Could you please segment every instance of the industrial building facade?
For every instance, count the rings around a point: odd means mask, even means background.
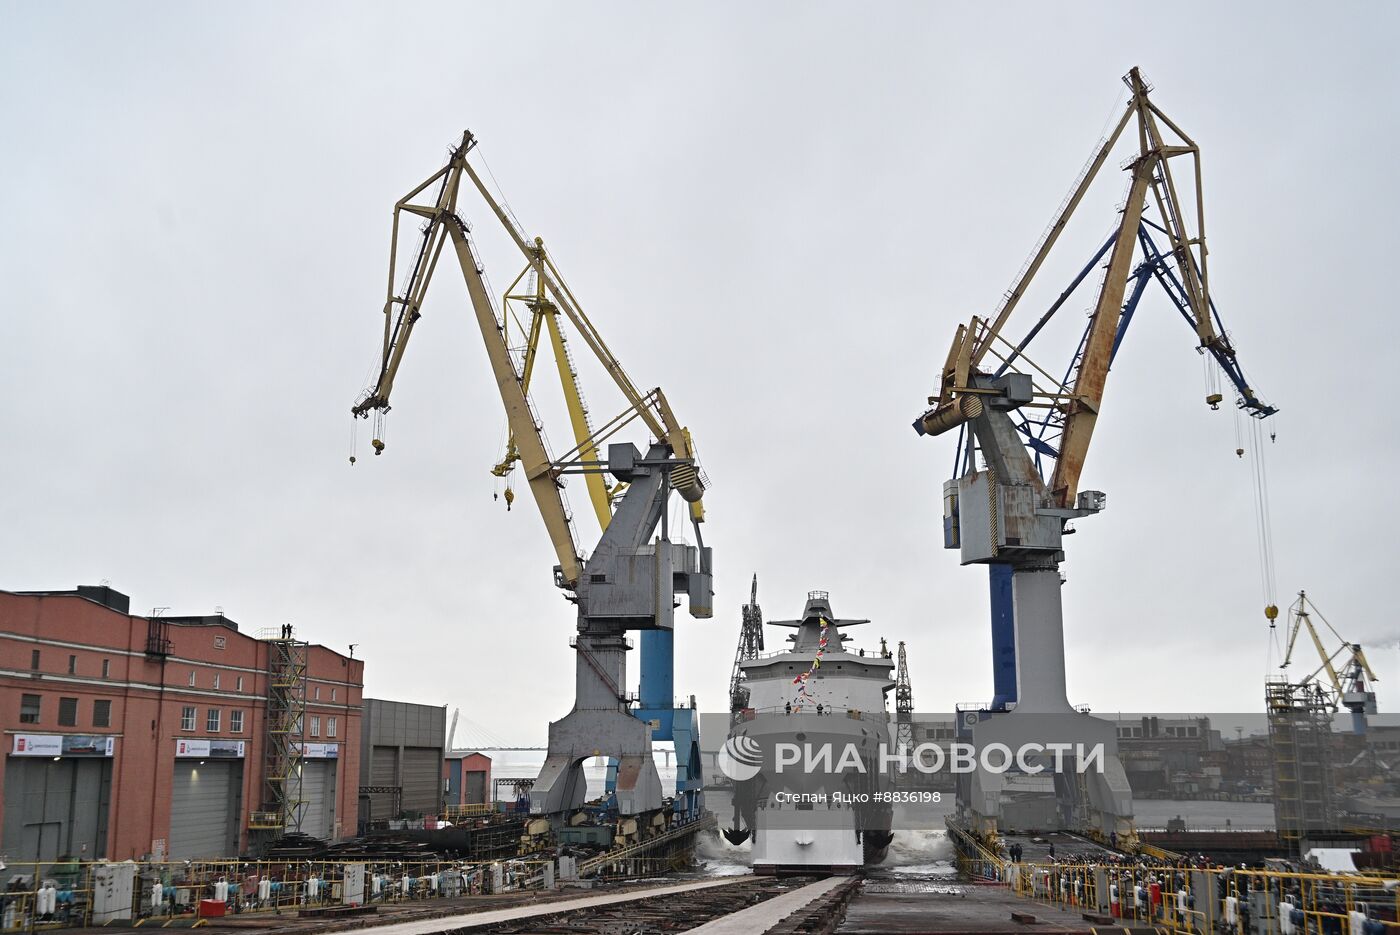
[[[361,755],[359,769],[361,796],[359,818],[362,831],[377,827],[387,821],[402,818],[416,819],[441,814],[444,803],[444,766],[446,750],[446,708],[377,699],[365,699],[361,729]]]
[[[357,828],[363,662],[298,640],[288,627],[252,637],[221,615],[197,617],[132,616],[128,597],[106,587],[83,587],[74,591],[0,592],[0,718],[6,757],[0,780],[0,849],[10,860],[211,858],[247,853],[261,841],[295,830],[327,841],[353,835]],[[280,793],[283,814],[266,807]],[[279,669],[278,658],[297,660]]]

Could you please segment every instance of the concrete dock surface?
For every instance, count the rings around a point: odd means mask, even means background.
[[[901,879],[886,877],[866,880],[859,893],[847,906],[845,920],[834,930],[841,935],[866,935],[870,933],[961,935],[1001,935],[1005,933],[1090,933],[1094,925],[1082,918],[1082,912],[1063,910],[1020,898],[1002,886],[930,879]],[[1015,921],[1012,912],[1023,918],[1033,917],[1033,921]]]

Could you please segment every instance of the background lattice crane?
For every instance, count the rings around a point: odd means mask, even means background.
[[[1379,681],[1365,655],[1361,644],[1347,640],[1331,625],[1304,591],[1300,591],[1298,597],[1289,609],[1289,630],[1284,658],[1279,667],[1285,670],[1294,660],[1294,653],[1298,637],[1306,631],[1321,663],[1306,676],[1294,684],[1316,686],[1333,712],[1348,711],[1353,715],[1353,725],[1358,733],[1364,731],[1365,715],[1377,713],[1376,696],[1372,683]],[[1337,641],[1337,647],[1329,652],[1313,620],[1314,615]]]
[[[741,629],[730,684],[731,720],[735,720],[749,702],[750,692],[744,682],[741,662],[756,659],[764,649],[763,622],[762,612],[757,600],[757,574],[752,578],[750,600],[742,608]]]
[[[895,694],[896,708],[896,748],[905,751],[911,751],[914,747],[912,686],[907,661],[905,642],[901,640],[898,645]]]

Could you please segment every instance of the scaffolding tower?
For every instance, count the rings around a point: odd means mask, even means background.
[[[264,744],[264,785],[262,809],[250,815],[250,829],[283,834],[299,832],[304,805],[302,794],[303,733],[305,717],[308,644],[296,638],[292,627],[284,626],[273,630],[266,630],[258,635],[269,647],[267,705]]]
[[[1316,681],[1295,684],[1281,679],[1270,679],[1266,684],[1266,704],[1273,761],[1274,802],[1276,827],[1280,837],[1295,854],[1301,852],[1302,842],[1311,835],[1337,830],[1336,801],[1332,770],[1332,722],[1334,707]]]

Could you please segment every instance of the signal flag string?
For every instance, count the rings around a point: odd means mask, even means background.
[[[828,644],[828,633],[829,621],[823,617],[819,619],[821,628],[818,648],[811,665],[807,671],[794,678],[793,683],[798,686],[796,706],[800,711],[805,701],[810,703],[814,698],[808,691],[808,681],[816,670],[820,668],[822,657]]]

